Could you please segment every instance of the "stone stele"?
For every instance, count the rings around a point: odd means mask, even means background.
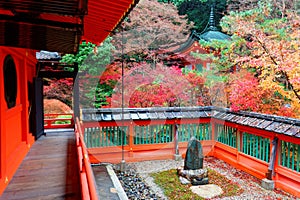
[[[203,167],[203,153],[202,146],[199,140],[198,140],[194,137],[192,137],[189,141],[188,145],[184,162],[184,170],[193,170],[202,169]]]

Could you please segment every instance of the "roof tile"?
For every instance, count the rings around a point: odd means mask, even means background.
[[[285,133],[287,135],[293,136],[294,135],[298,135],[296,134],[300,133],[300,127],[298,126],[293,126],[289,128]]]
[[[263,122],[256,126],[257,127],[263,129],[270,125],[272,122],[273,121],[264,120]]]
[[[264,128],[269,131],[275,131],[279,126],[280,128],[281,123],[277,122],[274,122],[270,124],[266,127]]]

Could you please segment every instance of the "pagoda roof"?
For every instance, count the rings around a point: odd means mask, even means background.
[[[200,39],[202,39],[206,41],[219,40],[229,40],[230,38],[230,36],[219,31],[210,30],[200,35]]]
[[[200,40],[204,40],[209,42],[213,40],[230,40],[231,38],[230,36],[219,31],[218,30],[216,26],[215,27],[214,12],[213,8],[212,6],[207,29],[206,27],[202,33],[195,32],[197,31],[192,31],[192,32],[187,40],[187,41],[182,44],[176,49],[171,52],[176,53],[178,53],[186,51],[196,42]]]
[[[192,32],[187,40],[187,41],[180,45],[177,49],[173,50],[173,53],[179,53],[185,51],[191,47],[194,43],[195,42],[199,41],[200,40],[200,36],[196,31],[192,31]]]
[[[204,32],[200,35],[200,39],[202,39],[206,41],[219,40],[229,40],[230,38],[230,36],[219,31],[215,25],[214,12],[213,6],[212,5],[211,9],[209,21],[209,27],[203,31]]]

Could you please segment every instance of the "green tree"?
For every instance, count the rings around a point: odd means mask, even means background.
[[[111,42],[112,38],[108,37],[100,46],[96,46],[95,44],[88,42],[83,41],[80,45],[79,48],[78,53],[74,55],[75,54],[67,54],[63,56],[61,62],[69,63],[73,63],[77,62],[79,67],[79,71],[84,72],[85,72],[90,75],[98,75],[102,73],[107,65],[112,62],[113,54],[115,50],[115,48],[112,44]]]
[[[77,62],[79,67],[79,71],[85,75],[78,77],[80,80],[80,103],[85,107],[100,107],[107,104],[106,100],[108,96],[111,96],[113,89],[109,84],[104,83],[100,84],[100,78],[103,73],[108,65],[112,62],[115,49],[111,42],[112,38],[108,37],[100,46],[96,46],[96,45],[89,42],[83,42],[80,44],[78,53],[74,55],[72,54],[67,54],[63,56],[61,62],[69,63],[73,63]]]

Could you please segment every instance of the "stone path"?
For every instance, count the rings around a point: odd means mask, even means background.
[[[192,192],[204,198],[212,198],[220,195],[224,192],[223,191],[218,185],[212,184],[205,184],[207,185],[191,186],[190,188]]]

